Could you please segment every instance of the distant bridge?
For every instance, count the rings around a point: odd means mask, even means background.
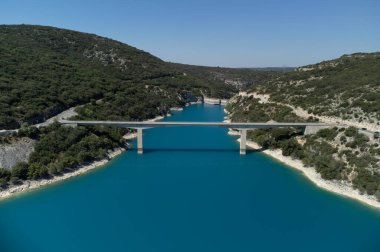
[[[321,123],[300,122],[290,123],[273,122],[267,123],[257,123],[253,122],[245,123],[239,123],[233,122],[229,123],[223,122],[154,122],[146,121],[142,122],[132,121],[76,121],[60,120],[59,123],[69,126],[73,127],[80,126],[100,126],[117,127],[124,128],[137,129],[137,133],[138,153],[141,154],[143,153],[143,142],[142,133],[143,129],[158,127],[179,126],[199,126],[220,127],[236,129],[240,131],[241,138],[240,143],[240,154],[246,154],[246,136],[247,130],[255,129],[260,128],[281,128],[292,127],[303,128],[305,135],[314,133],[320,129],[330,126],[329,124]]]

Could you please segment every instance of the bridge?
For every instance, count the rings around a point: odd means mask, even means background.
[[[303,128],[305,135],[316,133],[320,129],[325,128],[330,126],[329,124],[321,123],[302,122],[290,123],[271,122],[269,123],[258,123],[252,122],[244,123],[230,122],[232,123],[222,122],[166,122],[136,121],[77,121],[60,120],[59,122],[63,125],[74,127],[79,126],[99,126],[116,127],[133,129],[137,129],[137,141],[138,145],[137,147],[139,155],[143,153],[143,129],[153,128],[157,127],[180,126],[185,126],[220,127],[236,129],[240,131],[241,138],[240,139],[240,154],[246,154],[246,140],[247,130],[250,130],[260,128],[285,128],[290,127]]]

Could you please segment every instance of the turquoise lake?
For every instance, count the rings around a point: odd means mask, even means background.
[[[237,251],[346,251],[380,251],[380,211],[351,200],[317,188],[300,173],[258,152],[247,152],[246,156],[239,155],[239,147],[235,137],[229,136],[226,129],[210,127],[169,127],[144,130],[144,155],[138,155],[135,149],[126,152],[102,167],[81,176],[0,202],[0,252],[21,252],[134,251],[138,252]],[[223,107],[210,105],[194,105],[165,119],[169,121],[223,121]]]

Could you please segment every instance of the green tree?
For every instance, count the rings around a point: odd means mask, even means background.
[[[25,162],[19,162],[19,163],[15,165],[12,169],[11,173],[11,177],[15,179],[12,180],[18,179],[22,180],[26,180],[28,176],[28,164]]]

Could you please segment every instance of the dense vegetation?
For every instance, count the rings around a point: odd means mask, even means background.
[[[209,97],[228,98],[237,92],[238,88],[225,82],[219,75],[215,79],[209,71],[214,68],[202,68],[165,62],[147,53],[117,41],[89,34],[50,27],[23,25],[0,25],[0,129],[20,129],[16,135],[2,138],[3,143],[9,144],[21,137],[28,137],[37,140],[28,162],[19,163],[10,171],[0,168],[0,187],[19,183],[23,180],[45,178],[74,169],[80,164],[98,158],[105,157],[108,150],[125,145],[122,137],[126,130],[101,128],[65,128],[55,124],[37,129],[29,126],[43,121],[75,105],[78,119],[106,119],[143,120],[166,114],[171,107],[182,106],[191,101],[196,101],[203,93]],[[275,71],[235,70],[217,68],[218,72],[235,79],[244,74],[252,83],[276,75]]]
[[[0,186],[4,186],[9,183],[16,184],[26,179],[35,179],[46,178],[75,169],[79,165],[93,160],[106,157],[108,150],[118,147],[126,147],[122,137],[126,133],[125,129],[116,128],[94,127],[82,127],[72,128],[64,127],[57,123],[55,123],[47,127],[43,127],[39,129],[32,127],[18,134],[21,136],[25,136],[38,138],[34,151],[29,158],[29,163],[22,162],[13,167],[12,171],[8,171],[4,169],[0,169]]]
[[[279,76],[285,72],[293,71],[293,68],[231,68],[213,67],[197,66],[182,64],[172,63],[172,66],[179,70],[191,75],[210,82],[215,86],[222,86],[225,84],[227,84],[233,88],[238,89],[245,89],[250,87],[256,84],[263,83],[272,79]],[[224,98],[230,98],[228,97],[221,97]],[[212,96],[218,96],[213,94]]]
[[[156,92],[155,101],[164,98],[172,104],[180,105],[185,102],[194,99],[193,95],[200,95],[200,90],[206,94],[229,98],[237,90],[223,83],[216,84],[189,74],[185,74],[171,65],[147,53],[119,42],[94,35],[50,27],[23,25],[0,25],[0,129],[18,128],[23,122],[34,124],[42,121],[70,107],[105,98],[114,107],[121,102],[128,104],[130,99],[136,94],[141,98],[147,94],[151,97],[152,90],[146,90],[146,86],[154,87],[153,91],[159,89],[163,92]],[[145,102],[150,102],[150,99],[140,99],[140,108],[139,113],[144,113]],[[114,94],[118,94],[117,100],[113,99]],[[162,110],[162,105],[157,110]],[[107,114],[112,114],[110,109]],[[156,110],[155,114],[161,113]]]
[[[316,115],[336,116],[345,119],[375,123],[380,119],[380,53],[359,54],[345,55],[340,58],[330,61],[326,61],[313,65],[304,66],[261,85],[255,86],[254,90],[261,93],[270,94],[272,101],[285,103],[300,107]]]

